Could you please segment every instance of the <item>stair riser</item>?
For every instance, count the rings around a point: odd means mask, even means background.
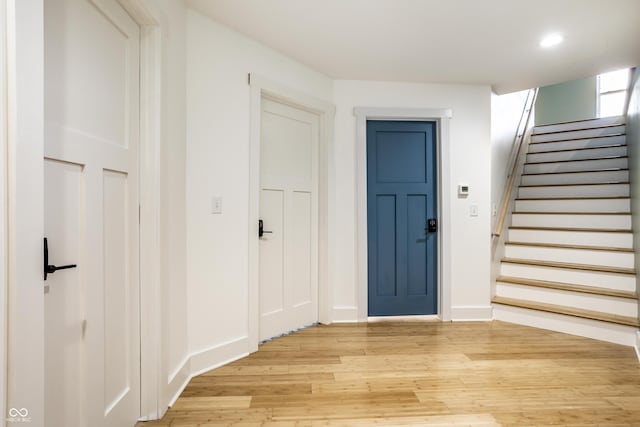
[[[542,153],[528,153],[525,160],[529,163],[563,161],[589,159],[596,159],[614,156],[627,156],[627,146],[619,146],[617,147],[607,147],[584,150],[563,151]]]
[[[618,134],[625,133],[625,125],[622,125],[610,127],[590,129],[574,130],[574,131],[554,133],[536,134],[532,135],[531,142],[540,142],[564,140],[591,138],[599,136]]]
[[[631,229],[631,215],[591,215],[537,214],[512,214],[512,226],[533,227],[555,227],[605,229],[617,229],[626,230]],[[599,245],[599,241],[592,236],[591,245]]]
[[[629,197],[629,184],[608,184],[606,185],[599,185],[551,186],[529,187],[519,187],[518,193],[520,198],[533,198],[584,197]]]
[[[619,248],[631,249],[633,246],[633,235],[630,233],[608,232],[591,232],[555,230],[523,230],[511,229],[509,232],[509,241],[541,243],[570,244],[568,245],[595,245]]]
[[[501,263],[501,275],[530,279],[551,281],[604,288],[628,291],[636,291],[635,276],[631,275],[579,270],[537,266],[508,263]]]
[[[627,252],[601,251],[593,250],[546,247],[514,245],[506,245],[505,250],[505,256],[509,258],[537,260],[594,265],[615,267],[630,268],[634,268],[634,254]]]
[[[548,200],[516,200],[515,207],[515,211],[532,212],[630,212],[630,199],[577,199],[573,200],[567,199]]]
[[[599,147],[618,144],[625,144],[626,140],[625,135],[614,135],[616,136],[611,136],[595,138],[589,138],[565,141],[538,143],[533,143],[529,145],[528,153],[532,153],[561,150],[570,150]]]
[[[496,295],[504,297],[549,304],[560,305],[568,307],[601,312],[629,317],[638,317],[638,305],[636,300],[599,295],[567,291],[545,288],[539,288],[498,282],[496,286]]]
[[[575,130],[595,128],[614,125],[623,125],[625,122],[625,116],[614,116],[612,117],[600,118],[592,120],[588,120],[565,123],[536,126],[533,131],[534,134],[557,132],[561,132],[571,130]]]
[[[627,182],[629,179],[629,173],[626,169],[621,171],[586,172],[575,173],[540,175],[523,175],[521,181],[522,185],[542,185],[565,184],[585,184],[611,182]]]
[[[634,345],[637,328],[629,326],[619,325],[562,315],[500,305],[496,304],[493,311],[495,320],[499,320],[534,327],[605,341],[628,346]]]
[[[566,172],[588,172],[593,170],[606,169],[628,169],[628,158],[614,158],[612,159],[602,159],[578,161],[547,163],[525,164],[523,173],[528,174]]]

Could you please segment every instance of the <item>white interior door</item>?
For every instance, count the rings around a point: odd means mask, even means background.
[[[261,119],[260,200],[260,218],[263,222],[265,232],[261,238],[259,246],[260,340],[264,340],[315,322],[318,318],[318,232],[318,199],[317,195],[319,120],[318,116],[268,99],[263,99]]]
[[[45,214],[45,235],[48,239],[50,265],[77,264],[77,268],[57,271],[47,277],[45,293],[45,417],[47,426],[133,426],[140,414],[139,308],[138,158],[139,120],[139,27],[116,0],[45,0],[45,151],[44,168]]]

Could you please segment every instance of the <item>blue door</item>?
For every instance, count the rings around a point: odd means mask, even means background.
[[[428,220],[437,218],[436,123],[432,122],[367,121],[368,269],[368,308],[370,316],[437,314],[437,234],[432,223],[428,228]]]

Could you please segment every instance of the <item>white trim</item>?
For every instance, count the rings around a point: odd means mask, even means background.
[[[266,97],[318,115],[320,120],[318,198],[318,320],[322,323],[330,323],[332,301],[328,277],[330,273],[328,258],[329,233],[328,214],[328,162],[331,157],[333,140],[333,127],[335,107],[325,101],[297,91],[252,73],[249,77],[251,89],[251,111],[249,157],[249,200],[248,231],[249,239],[248,298],[249,352],[257,351],[259,340],[259,256],[257,231],[259,212],[261,102],[262,98]]]
[[[211,370],[247,356],[249,353],[247,352],[248,344],[248,337],[241,337],[192,353],[190,357],[191,371],[191,378]]]
[[[28,408],[32,427],[41,427],[44,423],[44,301],[42,269],[42,239],[44,234],[43,213],[44,196],[43,191],[44,109],[44,0],[7,0],[7,7],[7,143],[8,155],[7,178],[8,213],[7,223],[8,231],[8,324],[7,360],[8,366],[7,407]]]
[[[4,418],[7,413],[6,407],[7,387],[7,314],[8,310],[7,299],[7,231],[6,227],[8,203],[6,181],[7,165],[7,96],[7,71],[6,30],[7,26],[6,1],[0,0],[0,7],[0,420]],[[4,423],[0,421],[0,426]]]
[[[43,0],[10,0],[7,11],[8,51],[8,82],[10,133],[8,137],[10,156],[8,161],[9,237],[9,285],[12,301],[8,306],[13,325],[19,324],[24,315],[18,311],[28,308],[31,319],[43,316],[43,299],[41,271],[41,261],[34,262],[33,253],[40,254],[43,234],[42,174],[44,109],[37,107],[44,102],[43,73],[44,48],[43,25]],[[141,366],[141,408],[151,414],[158,414],[160,360],[158,331],[160,326],[156,271],[160,261],[157,251],[159,200],[160,82],[160,57],[161,35],[159,27],[141,27],[141,81],[140,202],[147,201],[140,215],[148,231],[140,240],[140,249],[145,258],[141,260],[141,332],[141,360],[145,361]],[[42,346],[23,343],[26,339],[35,340],[43,336],[43,328],[17,337],[15,326],[11,330],[10,349],[22,349],[8,354],[11,365],[10,385],[8,389],[12,405],[28,406],[33,426],[42,425],[44,408],[44,371],[40,369],[26,369],[26,365],[45,366],[32,361],[44,356]],[[140,25],[155,25],[156,21],[142,0],[122,0],[121,3]],[[26,191],[26,182],[33,183],[33,191]],[[32,356],[24,357],[26,347]],[[143,317],[142,312],[146,309],[148,315]]]
[[[453,306],[451,312],[451,321],[491,321],[493,318],[493,310],[492,306]]]
[[[192,378],[247,356],[249,354],[246,350],[248,347],[248,337],[242,337],[192,353],[181,362],[178,369],[167,379],[171,390],[167,406],[171,408],[180,396]]]
[[[639,329],[636,333],[636,337],[635,348],[636,354],[640,362],[640,331]]]
[[[161,187],[160,168],[160,159],[162,131],[161,127],[162,73],[162,29],[159,24],[159,13],[148,8],[142,0],[128,0],[119,2],[140,26],[140,117],[139,172],[140,235],[139,237],[140,266],[140,419],[156,419],[162,416],[167,406],[163,399],[163,388],[167,386],[160,381],[162,368],[161,319],[162,297],[159,274],[161,262],[160,245],[160,191]]]
[[[355,306],[345,306],[343,307],[333,307],[332,322],[337,323],[348,323],[357,322],[358,318],[358,308]]]
[[[356,248],[358,321],[366,321],[368,317],[368,302],[367,297],[368,285],[367,192],[366,156],[366,126],[367,120],[392,120],[433,121],[437,122],[438,140],[437,144],[438,160],[438,215],[439,221],[438,240],[439,244],[438,257],[438,286],[439,304],[438,313],[444,322],[451,319],[451,190],[451,172],[449,122],[452,116],[452,109],[425,109],[357,107],[353,110],[356,117],[357,134],[356,149],[356,185],[357,205],[356,225],[357,243]]]

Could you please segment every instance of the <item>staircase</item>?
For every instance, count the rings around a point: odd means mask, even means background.
[[[494,319],[559,331],[627,345],[634,345],[639,323],[629,192],[629,177],[624,117],[607,118],[535,127],[531,138],[514,208],[494,293]]]

